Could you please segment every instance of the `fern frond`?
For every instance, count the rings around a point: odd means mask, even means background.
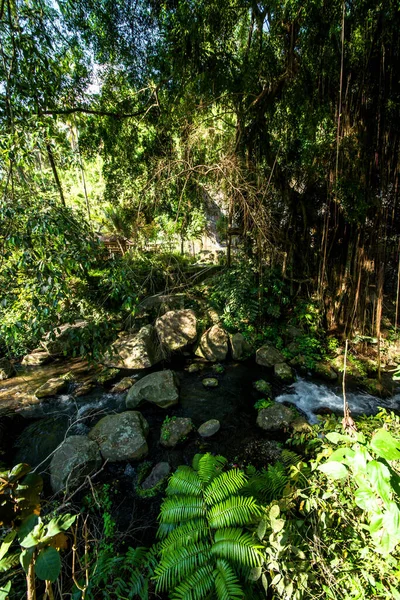
[[[211,548],[211,552],[214,556],[239,563],[244,567],[256,567],[261,565],[263,558],[260,551],[263,546],[256,544],[252,536],[237,528],[227,528],[215,531],[215,542]]]
[[[214,586],[214,573],[212,565],[204,565],[183,581],[174,591],[171,597],[172,600],[201,600],[207,597],[208,594]]]
[[[166,491],[167,496],[182,494],[194,496],[198,496],[201,495],[202,487],[198,474],[191,468],[187,466],[182,466],[177,469],[170,479]]]
[[[208,535],[208,524],[206,519],[194,519],[179,526],[171,532],[166,540],[161,543],[161,551],[170,550],[175,549],[175,548],[197,542]]]
[[[216,568],[214,571],[215,584],[218,600],[234,600],[243,598],[244,592],[233,570],[226,560],[218,559],[216,562]]]
[[[243,489],[242,493],[244,494],[253,496],[264,503],[268,503],[275,499],[279,499],[283,496],[283,491],[289,480],[286,470],[283,464],[278,462],[274,465],[269,465],[267,470],[263,469],[261,473],[257,473],[251,477],[247,484]]]
[[[200,479],[203,483],[207,485],[217,476],[221,473],[224,467],[227,463],[227,459],[222,456],[214,456],[209,453],[207,453],[198,459],[194,458],[193,464],[196,464],[196,467],[194,467],[197,471]]]
[[[170,590],[176,587],[185,577],[205,564],[210,561],[210,549],[209,544],[200,542],[199,543],[177,548],[174,551],[163,554],[162,559],[155,571],[156,581],[157,579],[156,592]]]
[[[283,448],[280,459],[285,466],[286,467],[292,466],[293,465],[297,465],[298,463],[303,461],[302,457],[296,453],[292,451]]]
[[[205,512],[205,507],[202,498],[194,496],[171,496],[173,497],[166,498],[161,507],[160,518],[161,523],[169,523],[174,524],[186,520],[203,516]]]
[[[126,553],[125,561],[129,563],[132,568],[141,566],[144,562],[148,555],[149,549],[145,547],[139,547],[135,548],[129,547]]]
[[[156,536],[161,539],[164,538],[169,535],[172,531],[176,529],[178,525],[173,523],[160,523],[159,527],[158,528]]]
[[[231,527],[237,525],[243,525],[247,524],[251,521],[252,517],[260,514],[260,511],[254,498],[250,497],[237,496],[228,499],[212,507],[209,512],[209,523],[211,528]]]
[[[232,469],[217,476],[207,487],[204,493],[204,499],[207,504],[212,504],[216,502],[220,502],[227,498],[228,498],[237,493],[246,483],[246,478],[243,472],[238,469]]]

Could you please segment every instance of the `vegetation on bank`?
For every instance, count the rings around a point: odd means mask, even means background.
[[[22,597],[27,579],[29,600],[45,586],[49,598],[53,593],[78,600],[96,598],[153,598],[162,597],[196,599],[274,598],[298,600],[323,597],[337,599],[395,599],[399,598],[400,490],[400,417],[382,410],[377,416],[359,419],[356,432],[344,434],[340,421],[332,416],[320,418],[319,424],[289,438],[280,462],[259,472],[251,465],[229,465],[223,456],[196,455],[192,466],[180,466],[170,478],[161,505],[157,538],[150,548],[122,549],[123,532],[118,531],[113,515],[113,486],[102,483],[89,490],[82,502],[87,508],[68,532],[76,517],[65,514],[66,504],[41,503],[38,494],[41,484],[37,475],[29,475],[26,466],[20,465],[7,474],[2,472],[2,525],[8,529],[0,550],[0,567],[3,572],[1,597]]]

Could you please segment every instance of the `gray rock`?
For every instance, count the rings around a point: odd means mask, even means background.
[[[296,338],[301,337],[304,333],[302,330],[294,326],[290,325],[288,325],[285,330],[284,332],[287,336],[288,338],[292,340],[296,340]]]
[[[80,329],[84,329],[88,324],[86,320],[79,320],[72,323],[66,323],[57,327],[52,331],[48,333],[42,341],[41,344],[46,351],[51,355],[70,354],[80,346],[79,331]]]
[[[169,311],[175,309],[184,309],[185,295],[183,294],[168,294],[166,295],[156,295],[150,296],[144,299],[138,306],[139,310],[143,309],[146,310],[157,310],[158,314],[164,314]]]
[[[141,402],[146,401],[157,405],[162,408],[167,408],[178,403],[179,399],[179,392],[177,384],[177,378],[174,372],[170,370],[166,370],[149,374],[138,381],[128,392],[126,400],[126,404],[127,408],[136,408]]]
[[[111,390],[111,393],[122,393],[130,389],[135,382],[135,379],[132,377],[124,377],[124,378],[114,385]]]
[[[103,458],[113,462],[135,460],[140,460],[148,454],[148,447],[146,439],[149,431],[149,425],[140,412],[134,411],[128,411],[118,414],[108,415],[102,418],[89,432],[88,437],[99,445]]]
[[[290,366],[285,362],[280,362],[282,363],[276,363],[274,366],[274,372],[275,376],[285,382],[290,382],[294,380],[294,377],[293,372]]]
[[[270,432],[274,432],[287,429],[294,420],[297,417],[291,409],[279,403],[274,403],[273,405],[265,409],[259,410],[257,418],[257,425],[266,431]]]
[[[219,431],[220,427],[220,423],[217,419],[212,419],[204,423],[198,428],[198,432],[201,437],[206,438],[210,437],[217,433]]]
[[[168,351],[174,351],[182,349],[196,340],[197,336],[197,320],[194,311],[190,309],[171,311],[166,313],[161,317],[156,320],[155,327],[157,333],[160,341],[164,349]]]
[[[199,372],[205,368],[205,364],[203,363],[196,363],[194,362],[189,365],[186,370],[189,373],[195,373]]]
[[[244,359],[248,356],[251,351],[251,347],[250,345],[241,333],[236,333],[229,336],[232,352],[232,358],[239,361]]]
[[[215,378],[204,378],[202,381],[203,386],[207,388],[213,388],[218,387],[219,384],[217,379]]]
[[[273,346],[269,344],[266,344],[257,350],[256,355],[256,363],[260,365],[265,366],[270,368],[274,366],[275,364],[284,362],[284,358],[282,354]]]
[[[72,436],[67,438],[54,454],[50,466],[50,474],[51,484],[54,494],[64,490],[70,491],[80,486],[84,481],[86,477],[96,471],[101,466],[102,461],[98,445],[84,436]]]
[[[21,363],[24,366],[38,366],[43,365],[47,363],[51,360],[51,356],[48,352],[44,351],[33,351],[33,352],[24,356]]]
[[[174,417],[163,424],[161,430],[160,442],[162,446],[166,447],[171,448],[175,447],[178,443],[184,441],[189,434],[193,430],[193,425],[191,419],[185,418]]]
[[[76,388],[74,389],[73,394],[76,397],[80,397],[88,394],[95,388],[95,384],[91,381],[89,381],[78,384]]]
[[[149,368],[160,361],[162,357],[161,347],[158,341],[154,327],[151,325],[147,325],[141,328],[139,332],[122,336],[113,343],[110,349],[111,355],[104,358],[103,362],[108,366],[127,369],[144,369]]]
[[[262,379],[253,382],[253,388],[258,392],[263,394],[269,397],[272,393],[272,389],[271,384],[266,381]]]
[[[298,342],[294,341],[293,341],[287,346],[287,350],[293,355],[297,355],[298,354],[300,349],[300,345]]]
[[[14,443],[14,447],[18,448],[17,452],[14,458],[15,464],[22,463],[28,463],[32,468],[40,465],[39,472],[46,471],[50,463],[53,453],[64,440],[69,424],[69,420],[67,416],[63,415],[58,415],[35,421],[28,425],[18,437]]]
[[[96,382],[101,385],[104,385],[115,379],[118,374],[119,374],[120,370],[117,368],[105,368],[100,371],[100,372],[96,377]]]
[[[202,335],[199,345],[194,354],[211,362],[219,362],[225,360],[228,352],[228,335],[220,325],[214,325]]]
[[[68,381],[67,381],[62,377],[57,377],[55,378],[51,378],[34,392],[37,398],[42,398],[55,396],[66,389],[68,385]]]
[[[156,464],[149,475],[142,484],[142,489],[150,489],[155,487],[159,483],[165,479],[169,475],[171,468],[168,462],[161,462]]]
[[[0,381],[3,380],[7,379],[13,375],[15,371],[14,368],[13,364],[6,358],[1,358],[0,361]]]
[[[316,362],[314,368],[314,372],[317,376],[326,381],[335,381],[338,377],[337,372],[333,369],[331,365],[327,364],[328,363]]]

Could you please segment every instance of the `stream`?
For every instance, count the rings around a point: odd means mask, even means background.
[[[200,372],[188,373],[187,366],[190,361],[182,361],[164,367],[175,369],[180,381],[180,404],[165,410],[144,402],[139,409],[150,424],[148,459],[152,461],[168,460],[172,467],[189,462],[196,452],[207,451],[223,454],[235,463],[240,455],[243,461],[255,462],[258,467],[268,458],[262,449],[268,435],[256,426],[256,411],[253,405],[262,395],[253,388],[253,383],[261,378],[271,382],[273,395],[276,401],[287,404],[294,404],[310,423],[317,423],[317,414],[331,412],[342,414],[343,406],[342,394],[339,385],[329,385],[299,377],[293,384],[284,386],[272,378],[268,369],[256,365],[253,361],[224,363],[224,373],[216,375],[209,364]],[[51,364],[46,366],[21,369],[17,376],[0,383],[0,412],[3,426],[0,430],[0,444],[6,447],[5,453],[7,462],[28,462],[36,466],[43,462],[45,469],[48,465],[46,458],[67,435],[86,435],[96,422],[106,414],[125,411],[125,394],[115,394],[100,386],[84,396],[76,398],[73,394],[75,384],[71,384],[68,393],[40,401],[32,401],[31,393],[48,378],[72,371],[76,381],[85,382],[93,376],[94,370],[82,361],[76,359]],[[206,440],[192,436],[184,446],[171,449],[163,448],[158,441],[163,420],[167,416],[190,417],[197,428],[208,419],[218,419],[221,423],[221,428],[217,435]],[[350,388],[347,393],[347,398],[352,415],[374,414],[380,406],[400,413],[400,392],[386,400]],[[206,377],[216,377],[220,383],[217,388],[205,389],[201,381]],[[138,379],[145,375],[147,371],[133,373]],[[115,380],[132,373],[121,371]]]
[[[195,453],[206,452],[224,455],[232,465],[244,466],[249,463],[259,469],[278,459],[280,451],[278,443],[286,439],[287,433],[268,434],[256,425],[257,412],[253,404],[263,396],[252,387],[255,381],[263,379],[271,383],[273,396],[276,401],[295,406],[312,423],[317,422],[317,413],[335,412],[342,415],[342,393],[339,385],[329,385],[299,377],[292,385],[284,385],[271,376],[271,371],[250,361],[244,363],[224,362],[224,372],[216,375],[209,363],[202,370],[193,374],[186,371],[190,360],[183,359],[172,364],[157,365],[152,371],[173,367],[180,381],[180,403],[165,410],[145,402],[138,409],[149,423],[150,429],[147,440],[150,454],[145,458],[154,466],[157,462],[168,461],[172,470],[183,464],[190,464]],[[111,384],[129,374],[138,379],[150,372],[120,372],[115,380],[105,387],[98,386],[82,397],[73,396],[77,383],[90,381],[97,371],[82,361],[75,359],[38,367],[20,369],[17,376],[0,383],[0,444],[1,458],[9,467],[22,461],[31,464],[44,478],[46,496],[51,495],[49,483],[49,467],[52,454],[68,435],[85,435],[105,415],[126,410],[125,401],[126,393],[120,394],[110,393]],[[136,545],[151,544],[155,534],[161,495],[150,499],[138,497],[135,491],[139,464],[132,462],[108,463],[95,480],[95,485],[109,484],[113,492],[113,516],[118,524],[118,530],[126,533],[127,544]],[[190,417],[197,428],[208,419],[218,419],[221,424],[220,432],[204,440],[194,431],[184,443],[173,448],[165,448],[160,443],[160,432],[165,416]],[[383,400],[350,388],[346,394],[352,415],[373,414],[381,406],[400,413],[400,394],[398,389],[393,397]],[[35,389],[50,378],[73,371],[75,380],[65,394],[39,401],[32,395]],[[217,388],[206,389],[201,382],[206,377],[216,377],[219,383]],[[82,498],[76,496],[74,510],[81,510]]]

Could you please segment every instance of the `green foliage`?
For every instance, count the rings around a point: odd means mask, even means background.
[[[85,599],[94,600],[100,597],[105,600],[124,599],[130,600],[134,599],[147,600],[152,597],[150,581],[157,563],[156,555],[157,547],[155,546],[150,550],[144,547],[130,548],[123,555],[108,548],[103,548],[97,553],[95,562],[90,572],[89,584],[85,591]],[[75,588],[71,595],[74,600],[80,600],[82,596],[82,591]],[[83,580],[77,582],[83,586]]]
[[[1,525],[11,529],[3,538],[0,550],[0,571],[5,572],[13,569],[19,562],[27,575],[29,567],[33,567],[34,573],[39,579],[52,582],[56,581],[61,571],[61,560],[58,549],[65,547],[66,538],[63,532],[68,531],[77,516],[66,514],[43,519],[40,516],[40,495],[43,485],[42,478],[38,475],[30,472],[30,467],[25,464],[19,464],[7,473],[1,473],[0,499],[1,513]]]
[[[264,539],[266,558],[263,583],[273,598],[302,600],[307,598],[322,597],[337,599],[357,598],[363,600],[371,598],[395,598],[399,583],[398,572],[400,539],[399,498],[400,419],[382,410],[376,417],[363,417],[358,424],[360,431],[352,436],[343,433],[339,419],[328,417],[322,419],[320,424],[313,427],[307,438],[298,432],[294,437],[308,452],[312,458],[309,465],[291,458],[284,497],[278,502],[273,501],[262,526],[259,527],[260,539]]]
[[[255,402],[254,407],[256,410],[261,410],[269,407],[274,404],[273,400],[272,400],[269,398],[262,398],[258,400]]]
[[[161,540],[160,562],[155,570],[156,590],[161,591],[168,591],[172,598],[190,598],[194,592],[197,599],[212,597],[223,599],[242,597],[244,593],[242,581],[250,578],[251,569],[260,565],[259,546],[252,536],[243,529],[261,511],[253,497],[241,495],[246,482],[246,477],[243,472],[237,469],[225,470],[227,462],[223,457],[207,455],[196,455],[192,467],[179,467],[170,480],[166,492],[166,497],[161,506],[159,534]]]

